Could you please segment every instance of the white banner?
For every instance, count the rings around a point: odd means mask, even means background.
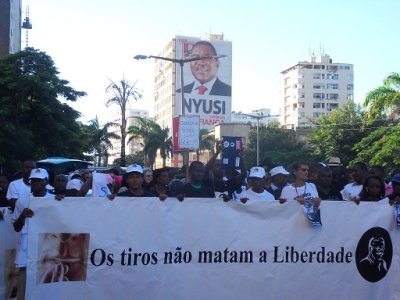
[[[14,264],[16,252],[16,240],[17,235],[13,228],[11,221],[12,213],[8,208],[0,207],[0,211],[2,212],[3,216],[3,220],[0,220],[0,299],[12,299],[16,296],[18,280],[18,271]]]
[[[69,198],[59,202],[49,199],[32,199],[31,206],[35,213],[29,225],[27,299],[261,299],[400,299],[400,236],[395,224],[393,208],[386,203],[323,202],[321,206],[322,227],[311,227],[299,203],[292,202],[281,204],[277,202],[248,202],[244,204],[234,201],[226,203],[218,199],[186,199],[182,203],[173,198],[162,202],[155,198],[117,198],[113,201],[103,198]]]

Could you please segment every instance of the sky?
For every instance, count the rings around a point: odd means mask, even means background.
[[[354,87],[355,101],[361,104],[369,91],[381,85],[384,78],[392,72],[400,72],[400,41],[399,37],[400,19],[400,0],[337,0],[333,1],[315,0],[283,0],[279,1],[261,0],[220,0],[186,1],[178,0],[160,1],[116,0],[112,1],[42,0],[22,0],[23,15],[28,5],[33,29],[29,31],[29,46],[44,51],[52,57],[60,73],[60,77],[69,81],[74,89],[87,92],[86,96],[69,105],[83,114],[81,119],[84,123],[98,116],[101,123],[111,121],[112,117],[105,104],[108,97],[105,91],[111,80],[118,81],[123,78],[138,87],[143,92],[143,98],[132,104],[132,108],[147,109],[153,116],[154,66],[155,62],[151,60],[137,61],[132,58],[137,54],[157,55],[175,35],[203,37],[208,33],[224,34],[226,40],[232,40],[232,110],[246,112],[262,108],[270,108],[273,114],[279,113],[279,76],[281,71],[301,61],[308,60],[309,52],[318,54],[323,50],[334,62],[354,64]],[[22,43],[25,47],[25,33],[22,32]]]

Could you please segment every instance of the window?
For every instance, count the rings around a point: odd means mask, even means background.
[[[299,98],[305,98],[305,94],[306,93],[302,92],[299,94]]]
[[[347,100],[353,100],[353,94],[348,94],[347,96]]]
[[[321,79],[322,76],[320,76],[324,74],[318,73],[314,73],[313,75],[313,79]]]
[[[323,93],[313,93],[313,99],[325,99],[325,94]]]
[[[313,86],[314,89],[325,89],[325,84],[319,83],[314,83]]]
[[[327,68],[328,70],[337,71],[338,70],[338,66],[333,65],[329,65]]]
[[[331,73],[327,74],[327,79],[329,79],[338,80],[339,78],[339,74],[334,74]]]
[[[339,89],[339,85],[337,84],[329,84],[328,82],[327,87],[327,89]]]
[[[354,77],[354,75],[352,74],[348,74],[347,77],[347,79],[353,81]]]
[[[299,108],[304,108],[305,106],[305,102],[299,102],[298,105]]]
[[[321,108],[321,103],[313,103],[313,108]]]
[[[300,118],[304,118],[305,116],[305,112],[299,112],[298,117]]]
[[[334,93],[328,93],[327,95],[327,99],[330,100],[338,100],[339,96],[338,94]]]
[[[330,111],[337,109],[338,109],[338,104],[336,103],[332,104],[327,104],[327,110]]]
[[[299,80],[300,79],[304,78],[304,74],[300,73],[298,75]]]
[[[314,112],[313,115],[314,119],[315,118],[325,115],[325,113],[323,112]]]
[[[353,86],[354,88],[353,84],[347,84],[347,90],[353,90]]]

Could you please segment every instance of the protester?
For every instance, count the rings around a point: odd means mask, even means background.
[[[14,229],[16,232],[20,232],[19,239],[17,246],[17,253],[15,263],[19,269],[19,273],[17,299],[25,299],[26,269],[27,261],[26,261],[28,237],[28,222],[27,218],[31,218],[35,213],[29,208],[30,196],[46,198],[53,198],[54,196],[47,192],[46,187],[48,180],[48,172],[44,169],[38,168],[32,170],[28,178],[30,181],[32,194],[25,194],[17,200],[12,220]]]
[[[143,173],[143,169],[140,165],[136,164],[132,164],[134,165],[129,165],[126,170],[125,179],[127,186],[127,190],[118,194],[117,196],[130,197],[154,197],[155,195],[149,192],[143,188],[143,180],[144,182]]]
[[[6,197],[9,202],[10,200],[10,205],[13,209],[14,208],[16,202],[19,198],[28,196],[31,192],[31,188],[29,180],[30,172],[31,174],[32,169],[36,168],[36,163],[32,160],[27,160],[23,163],[22,172],[22,177],[23,178],[12,181],[9,185]]]
[[[273,168],[270,170],[271,179],[271,183],[270,188],[266,190],[270,193],[277,199],[281,196],[281,193],[284,187],[288,185],[288,176],[290,173],[282,166],[278,166]]]
[[[332,184],[333,178],[332,170],[328,167],[324,167],[319,170],[317,177],[316,185],[318,194],[322,201],[323,200],[343,200],[340,191],[336,189],[334,185]]]
[[[79,196],[78,193],[81,189],[85,182],[79,170],[74,171],[70,176],[69,180],[67,183],[66,187],[66,191],[65,195],[68,197],[75,197]],[[87,179],[91,176],[90,175],[89,173],[89,177],[85,175],[86,180]]]
[[[362,201],[367,201],[374,202],[382,200],[385,196],[385,187],[384,182],[381,177],[374,175],[372,175],[367,177],[364,183],[361,191],[359,197],[354,199],[354,201],[358,204]]]
[[[344,174],[342,169],[343,165],[339,157],[330,157],[329,161],[328,161],[327,165],[332,171],[332,184],[334,189],[337,190],[341,191],[348,182],[348,181]]]
[[[178,191],[177,196],[178,200],[182,201],[185,197],[194,198],[214,198],[215,195],[211,188],[203,184],[204,177],[205,173],[205,167],[203,163],[199,161],[193,161],[189,167],[189,182],[187,183]]]
[[[66,187],[68,182],[68,178],[67,175],[61,174],[59,174],[54,177],[54,189],[48,192],[54,195],[65,195],[66,193]]]
[[[222,164],[221,160],[217,158],[223,150],[222,142],[218,142],[216,145],[216,151],[207,163],[205,167],[205,176],[203,182],[204,185],[206,185],[214,191],[215,197],[219,197],[221,196],[226,200],[231,199],[233,194],[236,189],[240,188],[245,177],[247,173],[247,168],[244,159],[244,151],[245,150],[241,149],[240,154],[240,162],[239,160],[240,174],[234,169],[229,168],[224,170],[222,168]]]
[[[293,173],[295,180],[292,184],[287,186],[283,188],[280,199],[282,203],[287,200],[295,200],[303,205],[307,202],[312,203],[314,207],[319,206],[321,199],[320,199],[316,188],[314,184],[307,182],[309,168],[308,164],[302,162],[294,163],[293,169]]]
[[[391,180],[392,186],[393,191],[391,195],[388,196],[389,200],[389,202],[391,205],[396,204],[400,204],[400,173],[398,173],[393,176]]]
[[[391,185],[386,183],[385,180],[385,171],[383,167],[382,166],[374,165],[375,166],[371,166],[369,170],[369,175],[375,175],[379,177],[384,181],[385,187],[385,195],[387,196],[391,194],[393,192],[392,187]]]
[[[341,192],[342,196],[344,200],[350,200],[355,201],[357,197],[358,198],[363,186],[363,185],[368,173],[368,169],[366,165],[363,163],[359,162],[354,164],[351,170],[351,174],[354,180],[354,182],[352,182],[346,185]]]
[[[151,193],[154,188],[153,174],[153,170],[150,168],[149,167],[145,167],[144,169],[143,167],[143,180],[144,178],[143,184],[143,188],[149,192]]]
[[[176,197],[176,193],[170,190],[169,185],[168,187],[169,181],[169,170],[166,168],[161,168],[163,169],[159,169],[155,170],[153,174],[155,185],[154,184],[153,194],[158,197],[162,200],[166,199],[168,197]]]
[[[239,196],[239,198],[242,203],[246,203],[248,200],[253,201],[262,201],[275,200],[275,198],[272,194],[265,190],[263,185],[263,181],[266,173],[264,167],[254,167],[250,169],[250,173],[248,179],[250,187],[248,190],[242,192]]]

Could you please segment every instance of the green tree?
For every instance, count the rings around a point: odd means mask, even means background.
[[[138,151],[132,154],[126,155],[126,164],[128,165],[135,164],[144,165],[144,156],[143,151]],[[120,165],[120,158],[118,158],[114,160],[113,164]]]
[[[384,117],[392,115],[394,117],[399,115],[400,109],[400,73],[392,73],[384,79],[383,86],[378,87],[367,94],[364,104],[365,107],[369,107],[369,114],[370,118],[374,119]]]
[[[316,120],[309,141],[312,146],[313,154],[323,160],[328,160],[331,156],[340,157],[341,161],[346,165],[355,158],[357,154],[353,147],[357,143],[371,131],[365,128],[365,112],[362,111],[360,105],[355,104],[352,100],[349,103],[334,111],[328,116],[322,116]]]
[[[8,56],[0,61],[0,117],[1,121],[0,136],[0,163],[9,172],[14,171],[18,168],[21,161],[28,159],[40,159],[51,156],[62,156],[78,158],[83,158],[84,141],[82,139],[80,124],[75,120],[81,115],[65,103],[61,102],[58,98],[70,101],[74,101],[86,94],[83,92],[74,90],[67,81],[59,78],[59,73],[51,57],[44,52],[31,48],[26,48],[25,50]]]
[[[388,173],[395,167],[400,166],[400,154],[399,150],[400,140],[400,124],[394,125],[386,125],[380,126],[370,133],[370,134],[354,145],[353,149],[357,152],[357,156],[351,163],[359,161],[372,165],[378,165],[383,166]]]
[[[266,126],[262,124],[259,127],[260,162],[275,165],[281,165],[288,166],[298,160],[310,160],[310,152],[305,148],[303,143],[298,142],[296,139],[295,132],[292,130],[282,128],[276,123],[271,123]],[[256,164],[256,153],[257,137],[256,128],[254,127],[250,129],[249,143],[246,147],[245,152],[245,158],[248,166],[252,166]]]
[[[196,150],[197,161],[198,160],[200,159],[200,154],[206,150],[213,150],[215,142],[215,140],[213,136],[211,135],[209,135],[209,130],[205,128],[201,128],[199,132],[199,149]]]
[[[142,141],[144,157],[144,164],[146,165],[153,166],[154,164],[158,149],[160,150],[160,154],[163,160],[163,166],[166,166],[166,158],[172,156],[173,152],[172,138],[169,134],[169,128],[162,128],[153,120],[139,117],[135,117],[136,125],[129,126],[127,133],[129,136],[128,143],[135,139],[141,139]]]
[[[111,94],[110,98],[106,102],[106,106],[114,105],[118,105],[120,110],[121,116],[120,130],[121,146],[121,166],[126,166],[125,151],[127,131],[127,124],[126,111],[128,103],[133,99],[137,101],[142,98],[141,91],[136,87],[136,83],[130,84],[127,80],[123,79],[117,83],[111,80],[110,79],[110,83],[106,89],[106,92]]]
[[[87,139],[89,151],[94,153],[95,159],[97,159],[97,166],[108,166],[108,158],[109,154],[108,150],[113,148],[112,145],[111,139],[120,139],[119,135],[113,132],[109,132],[110,128],[118,126],[119,125],[115,123],[109,122],[101,126],[96,115],[96,118],[89,121],[89,125],[85,127],[85,134]]]

